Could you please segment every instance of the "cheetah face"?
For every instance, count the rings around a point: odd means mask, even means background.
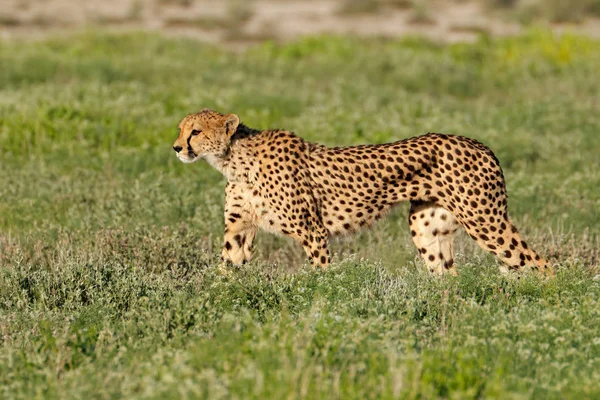
[[[239,123],[239,119],[236,115],[232,114],[225,115],[208,109],[205,109],[200,112],[186,116],[179,124],[179,134],[173,146],[173,148],[179,160],[185,163],[191,163],[196,161],[201,158],[210,159],[217,159],[222,157],[227,153],[231,140],[231,136],[235,133]]]

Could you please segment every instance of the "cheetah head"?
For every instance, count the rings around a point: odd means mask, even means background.
[[[188,115],[179,123],[179,134],[173,146],[173,148],[179,160],[185,163],[191,163],[196,161],[200,158],[211,159],[217,159],[223,156],[227,153],[231,140],[232,135],[235,133],[240,122],[238,116],[234,114],[229,114],[225,115],[209,109],[204,109],[198,113]]]

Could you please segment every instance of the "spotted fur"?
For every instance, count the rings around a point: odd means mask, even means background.
[[[279,130],[253,130],[240,123],[238,116],[205,109],[200,112],[186,116],[179,125],[179,136],[173,145],[178,158],[186,163],[204,158],[227,178],[225,193],[225,231],[222,255],[224,260],[237,264],[250,260],[252,244],[258,228],[288,236],[300,243],[314,265],[327,266],[330,261],[329,240],[332,235],[351,233],[370,225],[401,201],[410,201],[409,223],[413,240],[421,257],[432,273],[456,273],[453,258],[453,237],[460,225],[484,249],[495,255],[511,269],[518,270],[525,265],[550,274],[547,263],[525,243],[508,217],[505,182],[498,160],[489,148],[474,140],[465,137],[432,133],[387,144],[331,148],[308,142],[290,132]]]

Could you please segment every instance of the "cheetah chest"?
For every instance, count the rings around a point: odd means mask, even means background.
[[[234,198],[236,202],[240,203],[245,213],[251,214],[251,224],[272,233],[280,233],[288,227],[284,220],[284,216],[277,212],[269,203],[268,199],[264,198],[258,185],[250,183],[236,183],[235,188],[236,196]]]

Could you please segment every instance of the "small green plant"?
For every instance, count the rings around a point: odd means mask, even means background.
[[[496,8],[510,8],[515,6],[520,0],[486,0],[488,5],[489,5]]]
[[[414,0],[412,14],[409,19],[409,22],[415,24],[435,24],[436,22],[432,14],[430,0]]]
[[[338,7],[338,13],[342,15],[362,14],[366,14],[377,13],[381,8],[381,0],[342,0],[341,4]]]
[[[127,19],[132,20],[138,20],[141,18],[144,8],[144,6],[142,0],[133,0],[130,5],[130,7],[127,14]]]
[[[413,0],[380,0],[382,5],[394,8],[401,9],[410,9],[413,5]]]
[[[254,7],[253,0],[228,0],[227,9],[227,16],[231,23],[231,24],[242,23],[246,22],[254,16],[255,12]]]
[[[600,15],[600,2],[597,0],[487,0],[486,4],[492,8],[497,8],[502,9],[512,15],[524,24],[528,24],[535,22],[546,21],[552,23],[581,22],[587,17]]]
[[[196,0],[158,0],[159,4],[166,5],[173,5],[183,7],[189,7],[193,5],[195,1]]]
[[[0,26],[17,26],[22,24],[23,22],[15,15],[14,15],[7,12],[6,13],[2,13],[2,15],[0,15]]]

